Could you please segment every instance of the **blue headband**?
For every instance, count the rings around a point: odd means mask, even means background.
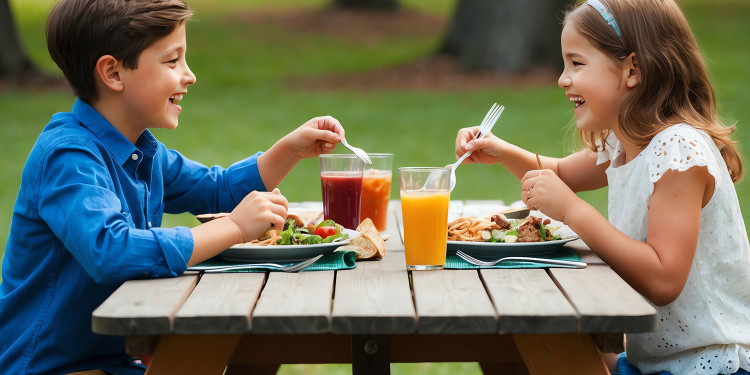
[[[618,25],[612,13],[598,0],[588,0],[586,3],[597,10],[601,15],[605,21],[617,34],[621,39],[622,36]]]

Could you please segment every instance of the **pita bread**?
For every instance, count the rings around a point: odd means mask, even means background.
[[[357,228],[357,230],[361,235],[350,240],[350,244],[340,247],[341,250],[354,250],[357,254],[357,260],[380,260],[384,256],[385,250],[384,240],[378,231],[370,218],[366,218]]]

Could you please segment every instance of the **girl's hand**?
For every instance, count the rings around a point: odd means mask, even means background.
[[[469,151],[473,151],[471,155],[465,159],[464,163],[472,163],[493,164],[498,162],[505,146],[506,142],[495,136],[490,132],[483,139],[479,140],[474,139],[478,131],[478,127],[465,128],[460,129],[457,135],[455,147],[456,158],[458,158]]]
[[[331,116],[315,117],[308,121],[292,132],[285,137],[292,153],[300,159],[314,157],[324,153],[330,153],[344,136],[344,130],[340,122]]]
[[[233,211],[229,214],[229,218],[234,222],[242,234],[243,239],[242,242],[248,242],[256,239],[263,235],[266,231],[272,227],[282,230],[287,215],[288,203],[286,198],[280,193],[279,189],[275,189],[271,192],[262,192],[254,191],[247,195]]]
[[[527,172],[521,180],[522,192],[521,198],[528,208],[534,210],[538,210],[555,220],[565,222],[565,215],[572,210],[575,205],[580,199],[552,170],[547,169],[543,170],[532,170]]]

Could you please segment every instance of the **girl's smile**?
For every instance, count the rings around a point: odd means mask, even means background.
[[[562,32],[561,43],[565,68],[558,81],[559,86],[565,89],[567,98],[574,106],[574,114],[576,118],[576,124],[579,130],[594,131],[609,129],[616,129],[622,104],[630,91],[624,80],[622,63],[614,60],[590,43],[588,39],[577,31],[573,23],[567,23]]]

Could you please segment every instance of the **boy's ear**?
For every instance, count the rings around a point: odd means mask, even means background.
[[[122,66],[121,62],[110,55],[105,55],[100,57],[95,66],[95,72],[99,80],[107,87],[115,91],[122,91],[123,85],[120,75],[120,70]]]
[[[623,71],[625,80],[627,87],[632,88],[636,86],[640,82],[641,78],[641,74],[637,60],[636,52],[633,52],[623,61],[624,65]]]

